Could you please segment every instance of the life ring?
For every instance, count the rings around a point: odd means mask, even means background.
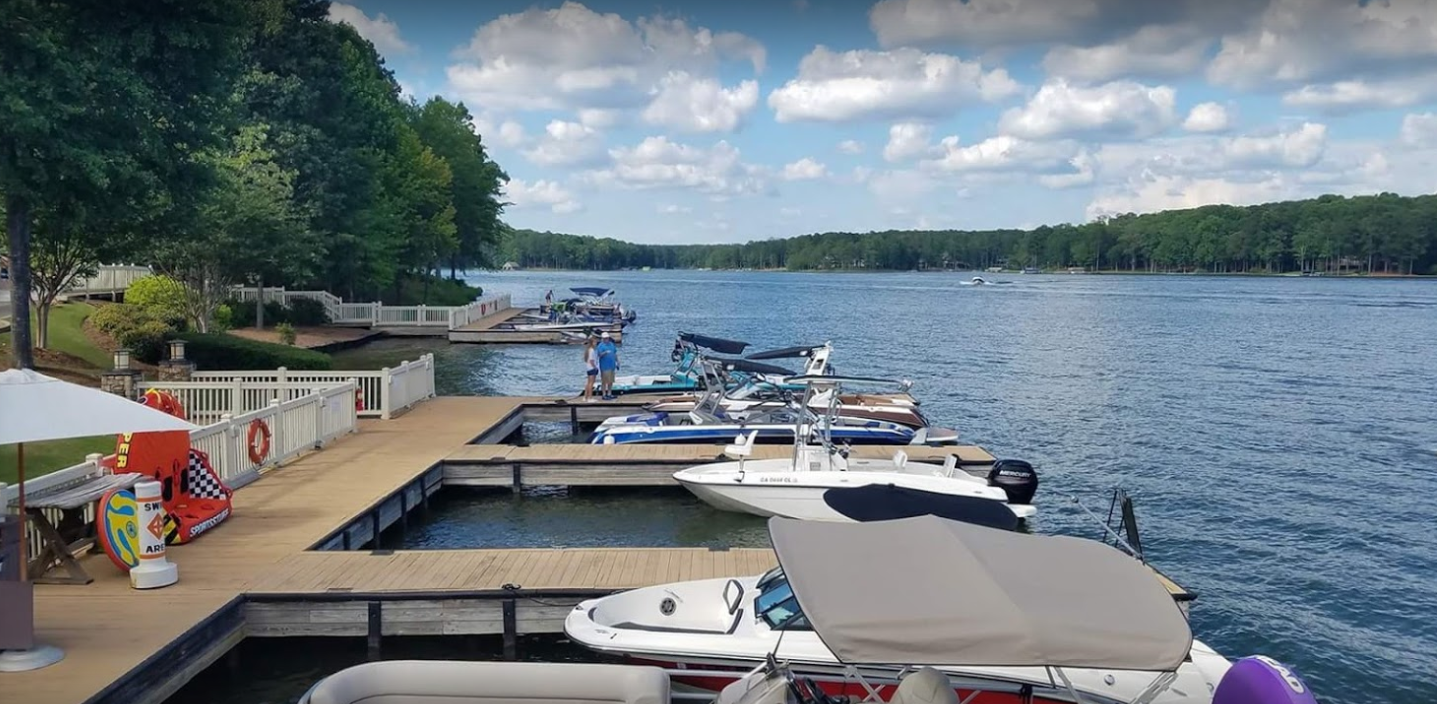
[[[365,410],[364,403],[364,398],[363,387],[356,385],[355,394],[355,412],[362,412]]]
[[[248,455],[251,461],[256,464],[262,463],[269,453],[270,448],[271,432],[267,425],[262,420],[256,419],[250,424],[248,434]]]

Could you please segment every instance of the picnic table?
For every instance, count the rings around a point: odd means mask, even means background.
[[[96,523],[85,512],[112,489],[131,489],[146,476],[138,473],[109,474],[105,473],[26,496],[26,510],[33,533],[39,540],[39,553],[29,562],[28,572],[32,581],[43,584],[90,584],[93,580],[75,557],[76,553],[94,544]],[[51,522],[51,514],[59,511],[59,524]],[[11,500],[10,507],[17,508],[17,501]],[[51,574],[57,570],[63,570],[64,574]]]

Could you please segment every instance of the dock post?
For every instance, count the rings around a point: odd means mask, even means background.
[[[372,536],[371,549],[378,550],[381,546],[381,526],[380,509],[378,507],[370,513],[371,519]]]
[[[502,600],[503,642],[503,656],[505,660],[512,661],[517,659],[517,627],[516,604],[513,598]]]
[[[513,494],[520,494],[522,491],[522,469],[521,464],[516,462],[512,466],[512,475],[511,486]]]
[[[407,495],[408,487],[403,487],[399,493],[400,511],[399,523],[400,525],[401,536],[406,535],[408,526],[408,515],[409,509]],[[418,480],[421,492],[422,493],[424,480],[422,474]]]
[[[569,410],[571,418],[570,417],[571,425],[571,434],[577,436],[580,432],[580,428],[577,410],[578,407],[574,405],[570,405]]]
[[[382,639],[382,602],[372,601],[367,603],[367,656],[370,661],[379,659],[381,653]]]

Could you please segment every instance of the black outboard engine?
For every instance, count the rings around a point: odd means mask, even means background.
[[[676,339],[671,354],[671,360],[678,363],[682,358],[683,354],[684,344],[681,339]]]
[[[1038,488],[1039,479],[1035,469],[1029,462],[1015,459],[1000,459],[995,461],[988,476],[988,484],[1003,489],[1007,496],[1009,504],[1030,504]]]

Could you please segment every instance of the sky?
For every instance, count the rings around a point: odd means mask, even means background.
[[[407,95],[421,101],[438,94],[466,104],[492,157],[508,173],[506,221],[513,226],[656,243],[738,242],[827,231],[1025,227],[1217,203],[1248,204],[1332,194],[1433,193],[1437,185],[1437,3],[1432,0],[826,0],[716,1],[355,0],[331,5],[330,20],[351,24],[378,49]]]

